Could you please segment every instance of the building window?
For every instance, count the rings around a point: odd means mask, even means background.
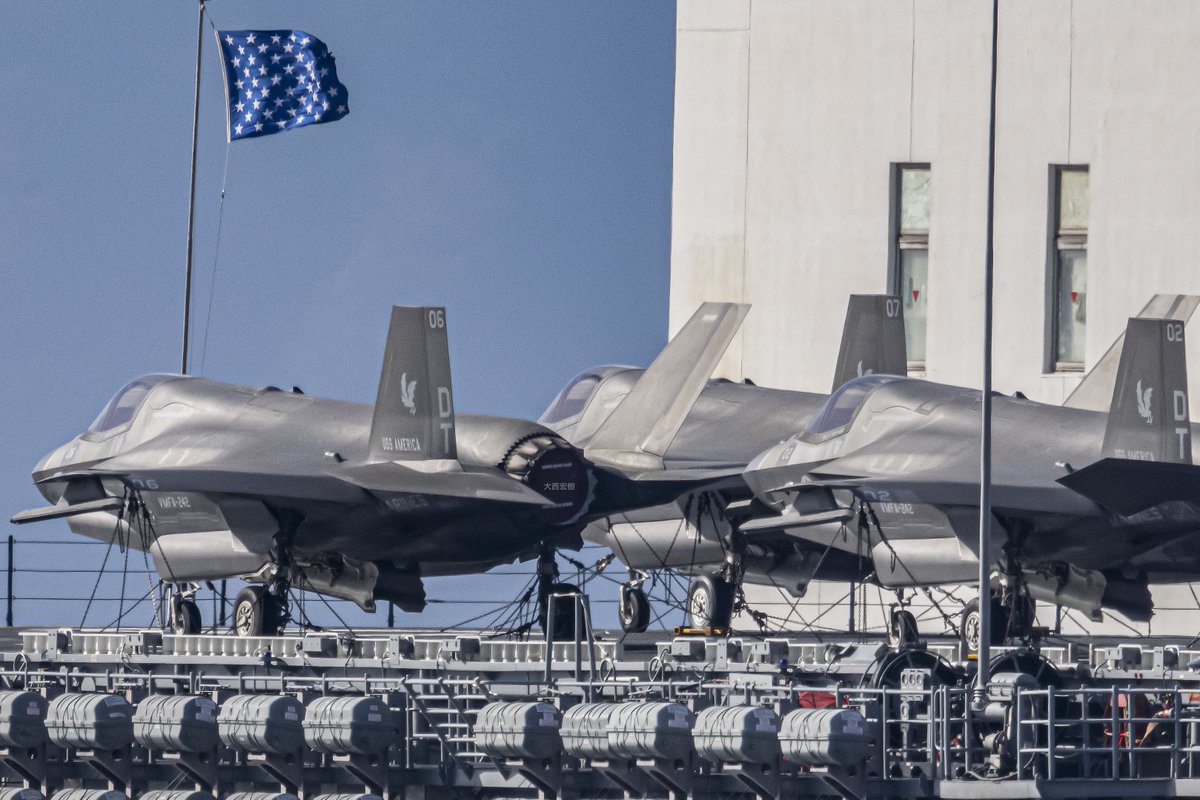
[[[1049,253],[1049,367],[1056,372],[1082,371],[1085,361],[1085,347],[1087,279],[1088,183],[1089,174],[1087,166],[1056,166],[1051,169],[1051,231]]]
[[[892,168],[891,241],[889,264],[890,290],[902,298],[909,372],[923,371],[925,367],[926,344],[928,253],[931,212],[931,172],[929,164],[894,164]]]

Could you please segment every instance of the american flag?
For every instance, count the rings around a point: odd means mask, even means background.
[[[226,85],[228,132],[229,141],[271,134],[307,125],[334,121],[348,114],[348,93],[338,80],[333,56],[322,41],[302,31],[282,30],[238,31],[217,31]]]

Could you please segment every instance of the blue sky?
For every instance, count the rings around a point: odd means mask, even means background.
[[[336,56],[339,77],[350,93],[350,115],[342,121],[225,145],[223,88],[211,28],[206,23],[198,162],[192,371],[239,384],[301,386],[308,394],[372,402],[391,304],[445,305],[448,313],[456,406],[461,410],[535,418],[570,377],[593,363],[647,363],[665,342],[669,252],[675,8],[670,2],[338,3],[210,0],[210,19],[221,29],[296,28],[321,37]],[[197,6],[189,1],[104,4],[0,1],[2,101],[11,112],[0,117],[0,407],[3,411],[0,500],[5,516],[41,502],[28,473],[40,455],[83,430],[117,387],[138,374],[179,369]],[[9,530],[21,540],[52,540],[71,544],[18,544],[17,567],[94,569],[105,550],[72,536],[61,522]],[[18,596],[87,596],[96,578],[90,574],[18,573]],[[83,603],[17,603],[17,624],[77,624]],[[430,584],[430,597],[461,597],[486,584],[445,578]],[[442,608],[424,620],[447,623],[459,613]]]

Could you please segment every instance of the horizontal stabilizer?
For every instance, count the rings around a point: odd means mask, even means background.
[[[458,471],[446,472],[424,472],[408,468],[401,464],[390,462],[377,463],[333,469],[329,473],[354,486],[373,493],[392,493],[433,497],[450,497],[538,506],[551,506],[554,502],[515,479],[498,472],[494,474]]]
[[[1196,501],[1200,496],[1200,467],[1190,464],[1147,461],[1113,458],[1105,458],[1057,479],[1060,483],[1102,507],[1126,515],[1134,514],[1165,502],[1176,501]]]
[[[662,458],[681,427],[749,310],[749,305],[728,303],[704,303],[641,376],[632,390],[598,429],[587,446],[586,454],[591,460],[634,469],[657,469],[662,467]]]
[[[95,500],[76,503],[61,503],[57,505],[21,511],[12,517],[10,521],[14,524],[21,524],[46,520],[64,518],[89,513],[103,511],[116,511],[124,505],[124,499],[115,497],[107,497]]]
[[[900,297],[891,295],[850,295],[832,387],[833,391],[851,379],[871,374],[907,375],[907,360],[905,331]]]
[[[672,502],[683,495],[700,491],[712,491],[742,488],[744,484],[740,468],[631,471],[609,466],[597,465],[592,469],[597,481],[594,500],[589,509],[593,515],[604,515],[660,505]]]

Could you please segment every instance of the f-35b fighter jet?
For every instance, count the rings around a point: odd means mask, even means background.
[[[619,619],[627,631],[645,631],[650,619],[650,604],[642,586],[647,570],[669,568],[693,577],[687,602],[690,623],[698,627],[728,627],[737,589],[744,581],[784,587],[801,595],[814,573],[818,555],[786,535],[761,536],[750,542],[739,534],[733,522],[750,498],[739,473],[758,454],[794,433],[818,412],[829,395],[776,389],[710,379],[711,371],[750,308],[731,305],[727,324],[714,337],[712,328],[701,325],[706,310],[703,306],[646,370],[615,366],[597,367],[576,377],[538,420],[574,443],[586,446],[589,456],[630,467],[723,471],[737,478],[713,483],[670,504],[644,507],[598,519],[584,530],[584,538],[606,546],[631,572],[620,593]],[[850,298],[832,389],[859,375],[904,374],[907,369],[904,328],[900,298],[884,295],[857,295]],[[685,416],[666,420],[662,430],[669,433],[638,442],[622,435],[624,431],[647,428],[647,417],[665,404],[662,394],[677,382],[666,377],[688,370],[690,392],[675,410]],[[846,576],[857,574],[855,559],[839,551],[821,562],[826,578],[840,564]],[[696,358],[704,336],[709,336],[705,359]]]
[[[287,616],[288,589],[292,586],[354,601],[366,611],[381,599],[413,612],[425,607],[423,576],[474,573],[518,558],[538,556],[542,601],[552,589],[553,546],[579,542],[578,530],[594,516],[667,500],[713,475],[635,463],[621,449],[650,435],[674,436],[665,416],[681,419],[694,399],[673,375],[657,390],[664,403],[633,424],[606,424],[602,432],[612,447],[595,460],[545,426],[531,421],[454,413],[444,309],[394,307],[375,406],[307,396],[300,392],[242,386],[178,375],[147,375],[122,387],[86,432],[48,454],[33,470],[34,483],[52,506],[17,513],[14,523],[66,517],[74,532],[106,541],[116,539],[149,553],[162,580],[179,587],[206,580],[239,577],[251,583],[235,600],[234,626],[242,636],[274,631]],[[170,623],[180,633],[200,630],[199,609],[184,591],[173,594]],[[727,316],[728,309],[709,308],[702,326],[705,339]],[[712,370],[714,362],[697,356],[694,370]]]
[[[865,376],[843,385],[799,432],[756,457],[744,473],[762,512],[740,524],[747,538],[783,534],[817,552],[860,556],[864,578],[892,588],[975,582],[980,556],[995,566],[999,580],[995,637],[1026,635],[1033,621],[1033,599],[1080,609],[1096,617],[1107,607],[1135,620],[1148,620],[1153,612],[1148,583],[1195,580],[1200,571],[1200,469],[1192,463],[1192,426],[1189,418],[1183,323],[1175,320],[1134,318],[1129,321],[1108,413],[1052,406],[1017,397],[994,396],[992,468],[993,552],[978,554],[980,391],[894,376]],[[978,645],[977,614],[968,610],[963,621],[968,645]],[[860,524],[828,524],[828,516],[843,513]]]

